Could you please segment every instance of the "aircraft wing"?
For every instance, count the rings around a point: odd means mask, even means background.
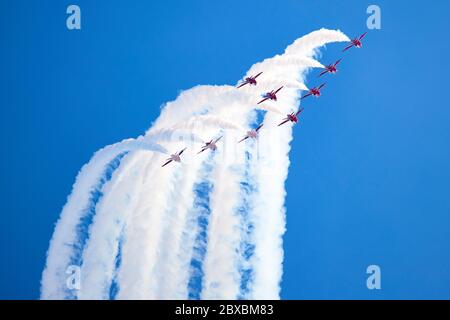
[[[305,109],[303,108],[302,108],[296,112],[296,116],[297,116]]]
[[[180,155],[188,148],[185,148],[179,152],[178,155]]]
[[[169,160],[162,165],[163,168],[165,166],[172,162],[172,159]]]
[[[335,68],[339,63],[340,63],[342,59],[340,59],[334,63]]]
[[[290,120],[287,118],[285,119],[279,124],[277,125],[280,126],[288,122]]]
[[[364,33],[360,36],[358,40],[362,40],[365,36],[367,33],[366,31],[365,33]]]
[[[221,136],[215,140],[214,143],[216,143],[223,137]]]
[[[265,98],[263,99],[259,102],[256,104],[260,104],[265,101],[269,99],[270,98]]]
[[[255,130],[257,132],[260,130],[263,125],[263,124],[259,125]]]
[[[349,44],[346,48],[344,48],[342,52],[344,52],[354,46],[353,42],[350,46]]]
[[[237,143],[240,143],[245,140],[249,138],[249,136],[246,136]]]
[[[301,97],[300,101],[301,100],[307,97],[312,95],[311,91],[310,93],[307,94],[302,97]]]
[[[275,94],[279,92],[283,87],[282,85],[280,88],[279,88],[274,92]]]
[[[249,83],[245,81],[238,86],[236,87],[239,88],[240,88],[246,85],[247,84]]]
[[[317,89],[319,90],[325,86],[325,83],[324,83],[320,85]]]
[[[264,72],[261,72],[259,73],[252,78],[255,79],[263,73]]]
[[[327,69],[323,71],[319,74],[319,76],[317,77],[319,77],[329,72],[329,70]]]

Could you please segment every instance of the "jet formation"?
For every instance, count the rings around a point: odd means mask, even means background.
[[[262,128],[263,124],[260,124],[258,127],[252,130],[247,132],[246,136],[239,141],[238,143],[239,143],[249,138],[256,139],[258,135],[258,131]]]
[[[209,149],[213,151],[215,151],[217,149],[217,145],[216,144],[222,137],[222,136],[216,139],[212,139],[208,142],[206,142],[204,146],[202,148],[198,153],[199,154]]]
[[[362,46],[362,40],[365,36],[368,33],[366,32],[357,38],[351,40],[351,44],[344,48],[343,51],[344,52],[351,48],[352,47],[361,48]]]
[[[173,161],[177,162],[181,162],[181,154],[188,148],[185,148],[180,151],[174,154],[170,155],[170,156],[162,166],[163,167],[167,165]]]
[[[263,102],[267,100],[277,101],[277,97],[276,94],[284,87],[282,86],[275,90],[273,90],[262,95],[263,99],[256,104],[261,104]]]
[[[335,74],[337,71],[337,65],[339,64],[342,59],[340,59],[333,64],[331,64],[325,67],[325,70],[321,72],[318,76],[319,77],[327,73],[330,73]]]
[[[256,85],[257,83],[256,78],[262,74],[264,72],[261,72],[257,74],[258,75],[248,77],[243,80],[242,83],[236,88],[240,88],[248,84],[252,85]]]
[[[298,124],[300,114],[305,110],[301,108],[297,111],[295,111],[287,115],[281,121],[278,125],[278,127],[283,125],[286,123]],[[258,74],[244,78],[238,85],[237,89],[241,88],[247,85],[253,86],[257,86],[257,78],[264,72],[259,72]],[[277,95],[284,86],[280,86],[280,87],[269,92],[264,93],[261,100],[257,103],[258,105],[268,100],[277,101]],[[207,150],[216,151],[218,147],[217,144],[222,137],[221,135],[220,137],[205,142],[198,154],[202,153]],[[327,83],[323,83],[318,86],[309,89],[308,92],[298,100],[302,100],[308,97],[313,96],[317,98],[321,96],[321,90]],[[358,37],[351,40],[349,45],[348,45],[341,51],[344,52],[353,47],[358,48],[362,48],[362,39],[366,36],[367,31]],[[325,66],[324,70],[317,76],[320,77],[328,73],[333,74],[337,74],[337,65],[343,60],[340,59],[333,63]],[[263,124],[259,124],[256,128],[249,131],[246,134],[238,143],[240,143],[248,139],[258,139],[259,130],[263,127]],[[163,167],[172,162],[181,162],[181,154],[188,148],[185,148],[180,151],[171,155],[162,166]]]

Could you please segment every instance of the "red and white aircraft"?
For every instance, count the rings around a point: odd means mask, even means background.
[[[298,117],[300,114],[304,109],[302,107],[300,110],[295,113],[296,112],[292,112],[292,113],[287,115],[287,117],[277,126],[280,126],[290,121],[290,122],[297,123],[298,121]]]
[[[315,87],[309,90],[310,91],[299,100],[301,100],[307,97],[312,95],[316,97],[319,97],[321,94],[320,90],[325,86],[325,83],[324,83],[317,87]]]
[[[203,152],[208,149],[215,151],[217,149],[217,145],[216,144],[222,137],[222,136],[214,140],[213,139],[208,142],[206,142],[204,146],[202,148],[198,153],[199,154]]]
[[[339,64],[342,59],[340,59],[333,64],[331,64],[325,67],[325,70],[320,73],[318,77],[319,77],[327,73],[335,74],[337,72],[337,68],[336,68],[338,64]]]
[[[236,88],[239,88],[245,86],[246,84],[255,85],[257,84],[256,78],[262,74],[264,72],[261,72],[257,74],[257,75],[249,77],[246,77],[242,83]]]
[[[246,136],[237,143],[239,143],[249,138],[256,139],[258,136],[258,131],[260,130],[263,125],[264,124],[262,124],[257,127],[257,128],[247,132]]]
[[[360,48],[362,47],[362,43],[361,41],[367,33],[366,31],[364,34],[363,34],[358,38],[356,38],[351,40],[351,44],[347,46],[347,47],[343,49],[343,52],[351,48],[352,47]]]
[[[267,100],[272,100],[277,101],[277,97],[276,94],[284,87],[282,86],[276,90],[273,90],[264,94],[263,96],[264,98],[259,102],[257,103],[259,104]]]
[[[180,159],[181,154],[188,148],[184,148],[184,149],[174,154],[173,153],[162,166],[163,167],[167,165],[173,161],[177,162],[181,162],[181,157]]]

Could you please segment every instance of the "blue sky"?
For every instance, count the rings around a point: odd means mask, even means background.
[[[161,2],[139,1],[18,1],[0,1],[1,50],[0,95],[0,197],[1,231],[0,298],[38,298],[40,277],[53,228],[79,169],[97,149],[111,143],[142,134],[159,114],[161,104],[175,98],[179,91],[200,84],[234,84],[253,63],[280,52],[299,36],[322,27],[339,28],[352,37],[365,31],[366,9],[369,4],[378,4],[382,11],[382,30],[369,32],[363,49],[346,52],[338,76],[327,78],[328,85],[321,99],[307,104],[302,124],[295,128],[287,190],[287,232],[284,237],[285,261],[281,296],[286,299],[331,298],[395,299],[400,298],[450,298],[450,147],[450,110],[446,77],[449,73],[448,55],[449,1],[435,1],[430,6],[418,1],[274,1],[263,4],[259,1],[168,1]],[[74,2],[82,10],[82,31],[68,31],[65,25],[66,7]],[[382,290],[370,291],[365,287],[367,265],[379,264],[382,274]],[[340,57],[342,45],[331,45],[323,52],[322,62],[329,63]]]

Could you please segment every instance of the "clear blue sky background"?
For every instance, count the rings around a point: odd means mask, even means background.
[[[365,31],[367,1],[229,1],[44,1],[2,0],[0,4],[0,151],[0,246],[0,298],[38,298],[40,277],[53,228],[79,169],[98,148],[143,133],[158,115],[161,104],[176,97],[178,92],[198,84],[234,84],[253,63],[280,52],[299,36],[322,27],[339,28],[352,37]],[[282,299],[315,298],[450,298],[450,109],[447,77],[449,73],[449,1],[376,1],[382,10],[382,30],[369,32],[363,49],[346,52],[338,76],[327,77],[328,85],[321,99],[309,102],[301,126],[296,127],[291,156],[292,163],[287,184],[287,232],[284,238],[285,254]],[[66,9],[71,2],[80,5],[82,12],[82,31],[68,31],[65,25]],[[380,265],[382,272],[382,290],[367,291],[365,269],[370,264]],[[331,45],[323,53],[322,62],[329,63],[340,57],[342,45]]]

